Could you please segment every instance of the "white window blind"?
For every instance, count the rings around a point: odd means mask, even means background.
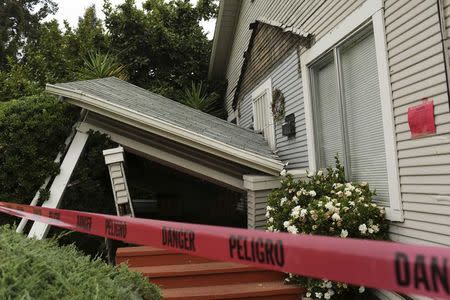
[[[330,165],[334,165],[334,156],[338,154],[345,166],[347,177],[352,181],[365,181],[369,182],[371,189],[375,189],[377,193],[375,200],[385,205],[389,205],[389,199],[382,115],[374,37],[372,31],[366,31],[345,43],[312,67],[312,80],[314,93],[315,125],[318,138],[317,143],[319,166],[323,168]]]
[[[342,140],[343,135],[342,131],[338,90],[336,75],[336,69],[334,61],[332,57],[326,59],[326,63],[318,67],[315,71],[315,77],[316,97],[321,100],[316,102],[316,109],[318,116],[316,124],[318,135],[317,147],[319,150],[319,165],[323,168],[335,164],[335,157],[337,154],[342,161],[343,157],[344,151]]]
[[[270,147],[273,149],[275,148],[275,136],[274,123],[272,114],[271,109],[271,99],[270,88],[263,88],[261,91],[261,89],[256,93],[256,97],[253,98],[253,110],[254,130],[262,133],[264,137],[267,141]],[[266,84],[263,86],[271,86]]]

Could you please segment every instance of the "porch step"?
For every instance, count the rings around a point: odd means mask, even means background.
[[[190,264],[197,264],[201,263],[210,262],[211,260],[199,257],[191,256],[184,254],[177,253],[162,249],[147,246],[135,247],[119,248],[116,253],[116,264],[125,263],[130,267],[155,266],[167,265]]]
[[[178,288],[162,289],[163,298],[166,300],[174,300],[189,299],[193,300],[216,299],[263,299],[298,300],[301,289],[292,285],[287,285],[280,281],[274,281],[272,282],[252,282],[237,284],[215,285],[200,287],[192,287]]]
[[[198,264],[187,264],[160,266],[142,267],[131,267],[130,269],[143,273],[152,282],[164,288],[175,288],[201,286],[229,284],[236,284],[244,282],[261,282],[278,281],[282,282],[284,277],[283,273],[263,270],[253,267],[244,265],[222,262],[209,262]]]
[[[165,250],[152,247],[130,247],[128,248],[118,248],[116,258],[116,263],[127,263],[131,270],[140,272],[152,282],[160,286],[164,299],[263,299],[272,300],[279,299],[283,300],[300,299],[301,290],[298,286],[284,284],[284,274],[279,272],[265,270],[250,266],[240,264],[214,261],[192,256],[185,254],[180,254]]]

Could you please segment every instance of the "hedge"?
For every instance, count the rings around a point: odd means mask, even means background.
[[[0,103],[0,196],[3,201],[8,201],[28,204],[47,176],[59,173],[59,168],[53,161],[68,135],[77,117],[77,111],[66,104],[59,101],[53,96],[42,94],[27,97]]]
[[[98,258],[93,259],[89,256],[85,256],[72,245],[59,247],[55,239],[39,240],[29,239],[22,235],[15,233],[14,228],[7,225],[0,228],[0,299],[131,299],[162,299],[158,288],[154,285],[149,283],[145,277],[138,273],[130,271],[126,266],[113,267],[106,264]]]

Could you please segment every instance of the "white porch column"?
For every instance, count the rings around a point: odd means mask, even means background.
[[[133,207],[129,193],[123,164],[124,160],[123,149],[122,147],[116,147],[118,148],[108,149],[103,151],[105,162],[108,167],[111,181],[111,184],[115,201],[117,215],[122,216],[129,216],[133,217],[135,216]]]
[[[280,176],[249,175],[243,175],[244,182],[244,186],[247,191],[247,212],[248,228],[255,229],[265,229],[266,222],[265,213],[266,215],[267,198],[270,192],[274,189],[280,186]]]
[[[43,203],[42,207],[53,208],[59,208],[60,203],[64,194],[66,187],[82,153],[89,134],[77,131],[60,167],[60,173],[55,177],[51,186],[49,199]],[[35,221],[27,237],[33,237],[37,239],[41,239],[45,238],[51,225]]]
[[[267,203],[267,199],[269,194],[272,190],[280,187],[282,177],[278,176],[262,175],[244,175],[243,178],[244,182],[244,186],[247,191],[247,202],[248,228],[257,229],[265,229],[266,221],[266,216],[265,218]],[[306,169],[295,169],[287,171],[297,180],[306,176]]]

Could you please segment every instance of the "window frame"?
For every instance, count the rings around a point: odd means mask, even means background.
[[[265,93],[267,93],[267,98],[269,105],[269,107],[272,102],[272,82],[271,78],[268,78],[259,85],[251,94],[252,108],[253,124],[253,128],[256,128],[255,104],[255,100],[257,99]],[[271,129],[273,137],[270,141],[268,137],[264,136],[272,150],[276,150],[276,138],[275,123],[273,117],[272,111],[268,108],[267,116],[268,116],[272,123]]]
[[[385,145],[387,174],[388,174],[389,207],[386,207],[386,217],[392,221],[404,221],[401,196],[394,117],[387,49],[384,20],[384,8],[382,0],[366,0],[363,4],[344,19],[333,29],[300,56],[301,70],[304,92],[305,117],[307,138],[309,168],[314,171],[317,170],[316,134],[314,120],[313,116],[314,112],[312,79],[310,70],[312,65],[338,46],[354,36],[358,32],[364,29],[367,25],[372,24],[375,42],[375,46],[379,83],[381,105],[383,120],[383,129]]]

